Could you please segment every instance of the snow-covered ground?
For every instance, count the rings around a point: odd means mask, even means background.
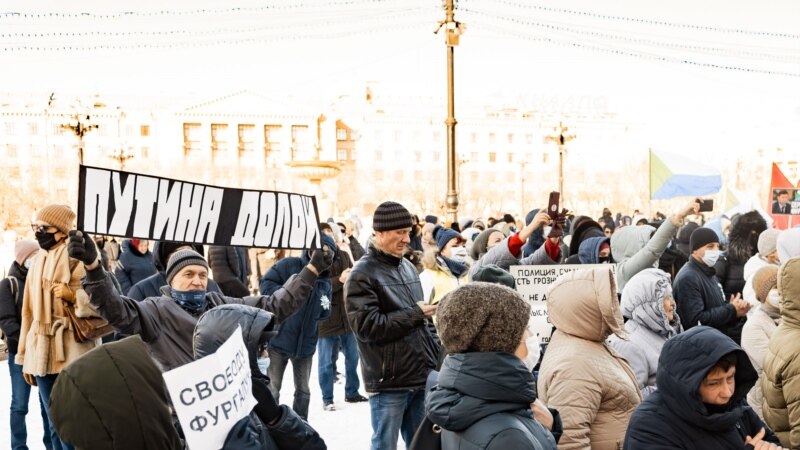
[[[322,407],[321,391],[318,382],[317,359],[315,356],[312,371],[310,386],[312,395],[309,411],[309,422],[323,437],[330,450],[368,449],[371,435],[369,404],[365,402],[359,403],[345,403],[344,398],[344,384],[334,384],[334,399],[337,410],[332,412],[324,411]],[[0,372],[0,448],[10,448],[9,409],[11,394],[11,387],[7,361],[2,361]],[[28,445],[31,450],[44,450],[42,442],[42,423],[38,408],[38,391],[34,388],[31,392],[29,411],[27,418],[28,430]],[[281,392],[282,403],[291,405],[294,390],[292,378],[291,365],[289,365],[285,374]],[[337,366],[341,372],[344,368],[344,358],[341,354]],[[400,439],[398,449],[406,448]],[[366,394],[362,386],[359,392]]]

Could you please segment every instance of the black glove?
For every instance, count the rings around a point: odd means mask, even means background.
[[[69,237],[68,252],[69,256],[82,262],[86,265],[89,265],[98,260],[98,252],[94,240],[85,235],[81,231],[75,230],[70,230],[68,233]]]
[[[282,413],[282,409],[277,403],[269,390],[267,381],[256,377],[252,377],[253,396],[255,397],[258,402],[254,409],[259,418],[266,424],[275,423]]]
[[[310,263],[317,271],[318,274],[320,274],[326,270],[332,265],[334,256],[333,252],[326,246],[322,246],[324,248],[315,250],[314,251],[311,256]]]

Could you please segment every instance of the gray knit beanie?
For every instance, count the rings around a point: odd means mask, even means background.
[[[437,326],[442,343],[448,353],[485,352],[501,352],[514,353],[519,346],[530,317],[530,307],[517,292],[507,287],[492,283],[474,282],[462,286],[446,295],[440,302],[437,312]]]
[[[208,263],[200,254],[193,250],[181,250],[172,254],[169,259],[166,269],[166,275],[167,283],[170,284],[175,275],[186,266],[193,265],[198,265],[208,269]]]

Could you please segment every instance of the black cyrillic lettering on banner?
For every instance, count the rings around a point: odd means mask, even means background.
[[[225,188],[107,169],[81,166],[79,180],[78,228],[89,233],[141,239],[186,242],[213,245],[297,249],[312,249],[321,246],[316,198],[294,193]]]

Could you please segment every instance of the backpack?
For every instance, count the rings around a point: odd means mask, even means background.
[[[5,334],[1,328],[0,330],[0,361],[7,360],[9,351],[7,344],[7,338]],[[15,307],[18,303],[17,297],[19,290],[19,281],[16,277],[12,276],[8,276],[9,283],[11,292],[14,299]]]

